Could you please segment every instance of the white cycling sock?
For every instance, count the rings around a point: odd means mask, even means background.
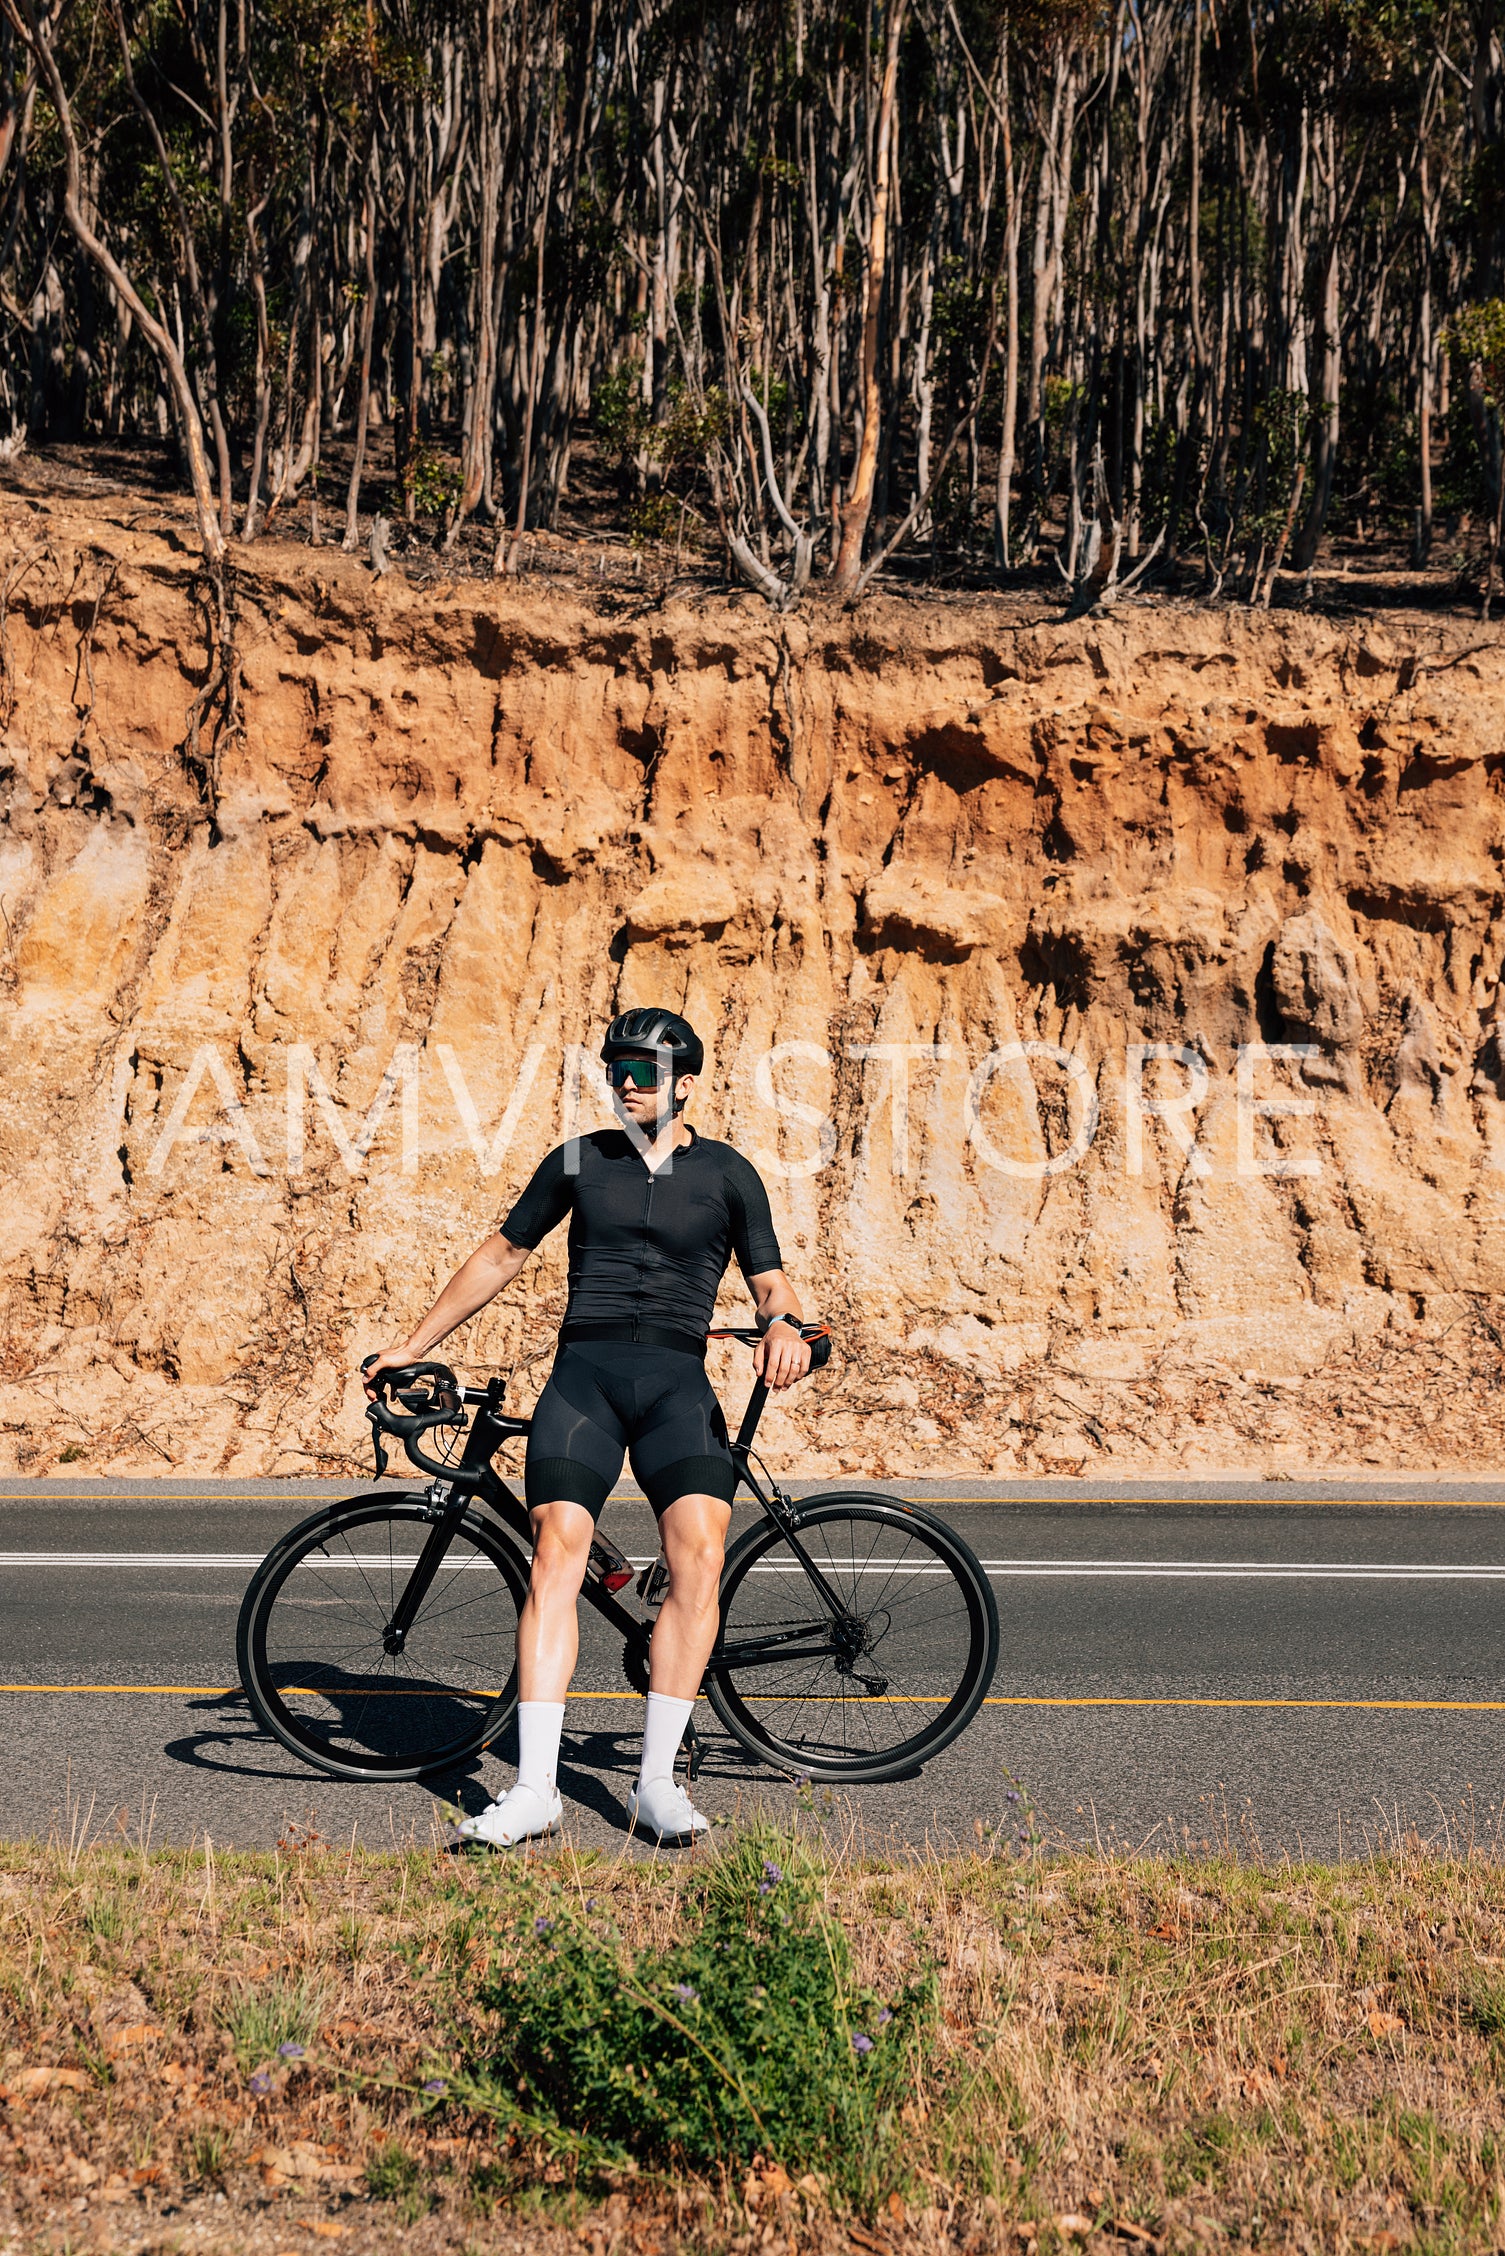
[[[694,1706],[694,1701],[650,1691],[647,1696],[639,1780],[640,1786],[654,1780],[672,1778],[674,1763]]]
[[[520,1701],[517,1711],[519,1750],[517,1786],[529,1788],[547,1801],[554,1796],[565,1709],[564,1702]]]

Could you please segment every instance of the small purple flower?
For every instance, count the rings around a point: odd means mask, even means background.
[[[553,1922],[542,1916],[538,1916],[534,1922],[534,1932],[536,1936],[542,1937],[548,1935],[552,1930]]]
[[[681,1982],[674,1985],[674,1995],[684,2004],[695,2004],[699,2002],[698,1993],[695,1989],[686,1983]]]
[[[1006,1791],[1005,1800],[1011,1803],[1018,1803],[1021,1799],[1020,1794],[1015,1790],[1011,1789]]]
[[[448,2087],[444,2079],[432,2078],[425,2082],[422,2089],[426,2095],[434,2097],[441,2097],[446,2095]]]
[[[261,2097],[273,2089],[273,2076],[265,2071],[260,2071],[250,2077],[249,2088],[255,2094]]]
[[[891,2010],[886,2005],[880,2009],[877,2018],[877,2023],[880,2027],[885,2025],[891,2021],[893,2017]]]
[[[861,2056],[874,2050],[874,2039],[862,2032],[854,2032],[851,2038],[852,2048]]]
[[[300,2060],[306,2056],[306,2049],[302,2044],[295,2042],[287,2042],[278,2047],[279,2057],[291,2060]]]

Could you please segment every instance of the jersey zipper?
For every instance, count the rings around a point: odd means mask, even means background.
[[[645,1287],[650,1237],[651,1211],[655,1178],[654,1171],[644,1163],[646,1182],[642,1216],[642,1237],[639,1265],[639,1285],[632,1323],[633,1338],[637,1339],[642,1321],[642,1304]]]

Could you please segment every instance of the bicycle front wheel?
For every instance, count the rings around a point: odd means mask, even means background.
[[[465,1513],[400,1648],[393,1652],[389,1625],[434,1522],[421,1495],[381,1493],[340,1503],[300,1524],[277,1544],[255,1574],[241,1604],[236,1651],[242,1683],[258,1720],[292,1753],[336,1779],[405,1781],[448,1769],[472,1757],[502,1732],[516,1705],[516,1632],[527,1584],[523,1564],[506,1537],[472,1512]]]
[[[794,1544],[772,1520],[759,1523],[732,1548],[721,1584],[721,1629],[704,1684],[711,1706],[726,1728],[748,1749],[793,1774],[851,1781],[879,1781],[903,1775],[950,1743],[975,1715],[992,1681],[999,1641],[997,1606],[983,1569],[967,1543],[943,1522],[900,1502],[855,1492],[816,1498],[794,1507]]]

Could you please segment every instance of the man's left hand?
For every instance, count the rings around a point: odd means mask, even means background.
[[[795,1383],[808,1373],[811,1361],[811,1349],[794,1325],[782,1320],[773,1322],[754,1350],[753,1359],[755,1373],[764,1380],[771,1391],[778,1391]]]

